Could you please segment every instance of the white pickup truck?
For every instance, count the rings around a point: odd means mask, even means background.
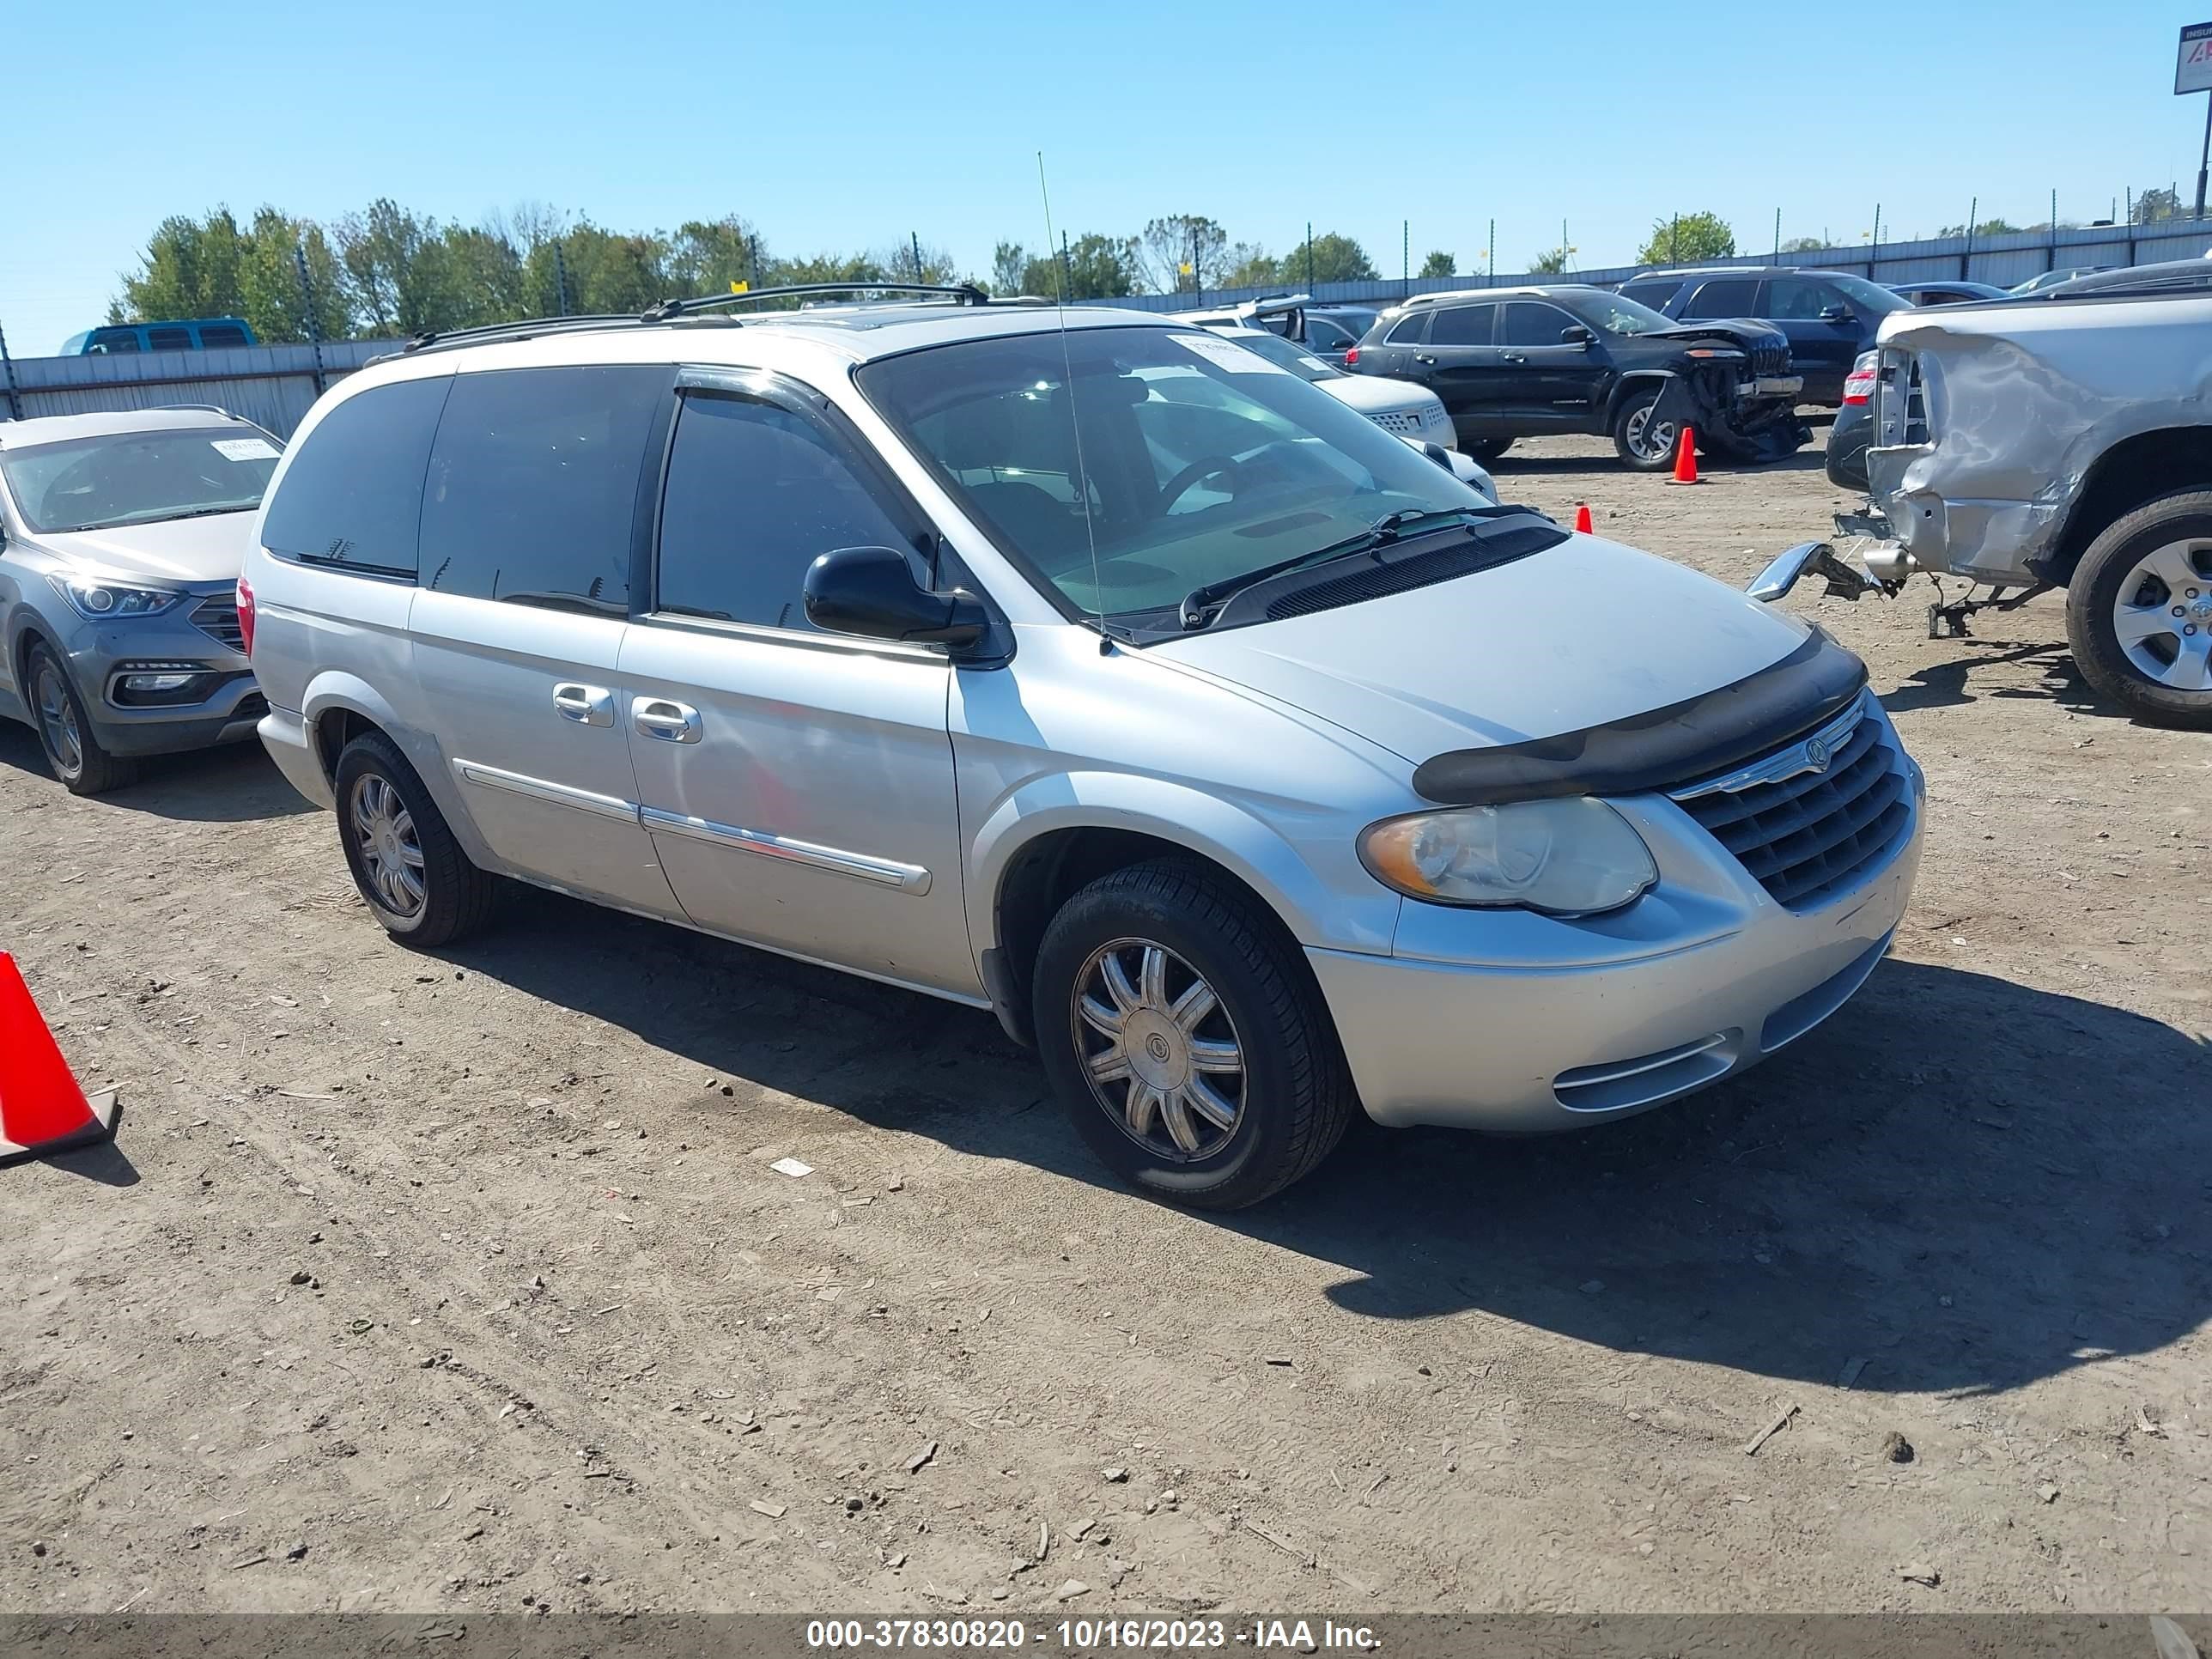
[[[1996,601],[2010,605],[2051,587],[2066,589],[2069,631],[2077,666],[2094,689],[2144,718],[2212,730],[2212,263],[2193,260],[2102,272],[2021,298],[1898,312],[1881,326],[1867,470],[1872,498],[1867,515],[1839,515],[1838,529],[1875,538],[1856,570],[1822,543],[1786,552],[1752,588],[1760,598],[1777,598],[1808,569],[1830,577],[1830,591],[1854,598],[1878,585],[1893,593],[1913,569],[1959,576],[1996,590],[1993,599],[1930,608],[1960,625],[1972,609]]]

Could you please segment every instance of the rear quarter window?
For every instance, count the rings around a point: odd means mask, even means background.
[[[262,544],[272,553],[313,562],[356,568],[379,574],[415,577],[424,476],[441,411],[453,382],[447,375],[367,388],[337,405],[310,430],[290,459],[264,518]]]
[[[488,371],[458,375],[441,418],[422,495],[420,560],[424,586],[465,597],[578,606],[616,614],[627,611],[637,492],[649,431],[675,380],[672,367],[594,366]]]
[[[1623,296],[1653,308],[1662,310],[1680,291],[1684,284],[1679,278],[1632,282],[1618,290]]]

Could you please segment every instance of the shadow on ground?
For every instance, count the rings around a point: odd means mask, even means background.
[[[1633,1121],[1565,1137],[1506,1141],[1443,1131],[1388,1132],[1361,1123],[1319,1175],[1259,1209],[1206,1221],[1342,1267],[1329,1300],[1366,1318],[1413,1322],[1474,1310],[1618,1352],[1659,1353],[1792,1380],[1832,1383],[1850,1358],[1868,1361],[1856,1386],[1878,1390],[1993,1390],[2175,1340],[2211,1316],[2212,1114],[2180,1079],[2212,1074],[2206,1045],[2176,1029],[2118,1009],[1960,969],[1891,960],[1841,1016],[1744,1079]],[[533,891],[517,896],[496,931],[452,956],[456,963],[625,1029],[701,1068],[693,1109],[708,1118],[742,1115],[707,1079],[739,1078],[957,1147],[1105,1187],[1029,1057],[1005,1039],[991,1017]]]
[[[144,759],[137,782],[95,799],[102,807],[183,822],[248,822],[286,817],[313,810],[284,779],[257,740],[206,750]],[[58,797],[64,793],[48,766],[37,737],[27,726],[0,720],[0,767],[44,779]]]

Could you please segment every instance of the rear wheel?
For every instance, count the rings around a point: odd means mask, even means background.
[[[2084,555],[2068,587],[2068,625],[2076,664],[2093,687],[2142,719],[2197,729],[2212,729],[2212,490],[2170,495],[2124,516],[2097,537]]]
[[[70,793],[82,796],[97,795],[133,782],[138,775],[136,762],[112,755],[99,743],[82,702],[59,657],[43,642],[33,645],[28,654],[28,683],[32,714],[45,753],[58,778]]]
[[[495,879],[469,861],[422,781],[388,738],[372,732],[349,742],[339,758],[334,778],[341,845],[358,889],[380,924],[395,938],[418,948],[432,950],[480,928],[489,914],[495,890]]]
[[[1510,449],[1515,441],[1511,436],[1461,442],[1461,451],[1486,466],[1493,463]]]
[[[1678,434],[1676,422],[1658,418],[1658,407],[1665,389],[1660,386],[1628,392],[1616,412],[1613,434],[1619,457],[1632,471],[1655,471],[1668,467],[1673,462]]]
[[[1255,1203],[1303,1177],[1336,1145],[1352,1111],[1354,1093],[1327,1012],[1304,962],[1278,922],[1241,890],[1200,864],[1166,860],[1110,872],[1074,895],[1053,920],[1041,945],[1033,981],[1039,1052],[1071,1121],[1101,1160],[1136,1186],[1192,1206],[1229,1210]]]

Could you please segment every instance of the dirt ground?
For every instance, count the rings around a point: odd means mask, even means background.
[[[1689,1103],[1581,1137],[1514,1142],[1363,1127],[1309,1184],[1229,1220],[1157,1206],[1102,1178],[991,1018],[536,893],[516,896],[495,933],[438,958],[391,945],[353,896],[332,835],[252,747],[167,763],[111,800],[76,801],[46,777],[27,730],[0,726],[0,927],[81,1075],[126,1102],[115,1146],[0,1171],[0,1605],[14,1610],[402,1609],[1186,1610],[2206,1609],[2212,1574],[2212,737],[2142,729],[2093,700],[2071,668],[2057,601],[1980,619],[1975,640],[1929,641],[1920,596],[1819,611],[1858,651],[1929,778],[1933,820],[1916,903],[1893,955],[1846,1012],[1766,1067]],[[1560,515],[1588,499],[1601,531],[1740,583],[1841,503],[1814,457],[1681,490],[1618,471],[1601,443],[1558,440],[1502,462],[1504,492]]]

